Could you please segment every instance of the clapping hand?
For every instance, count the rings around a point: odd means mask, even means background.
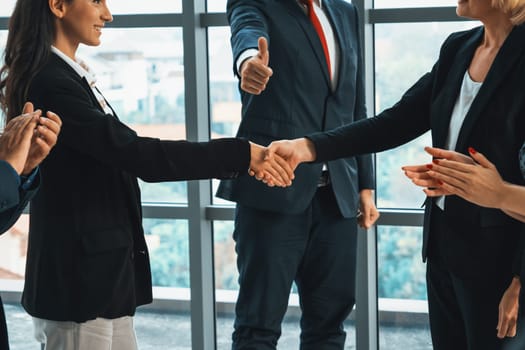
[[[434,176],[433,170],[435,170],[438,163],[446,160],[464,164],[474,165],[475,163],[473,159],[463,154],[453,151],[430,147],[425,147],[425,151],[430,154],[433,158],[432,164],[427,164],[407,166],[403,166],[402,169],[407,177],[416,185],[424,188],[423,190],[428,196],[433,197],[453,194],[447,187],[442,186],[442,181]]]
[[[505,184],[494,164],[489,161],[485,156],[480,153],[476,152],[473,148],[469,148],[469,152],[472,158],[468,158],[469,162],[444,159],[438,160],[433,164],[432,169],[428,171],[428,175],[437,181],[440,188],[450,194],[454,194],[459,196],[478,205],[482,206],[495,208],[499,207],[499,203],[503,192],[502,189]]]
[[[49,153],[52,148],[56,144],[58,135],[60,131],[62,123],[59,117],[55,113],[47,111],[46,116],[48,117],[42,117],[39,112],[38,124],[31,139],[31,143],[23,169],[22,174],[25,175],[29,174],[38,164],[40,164]],[[33,105],[29,102],[24,105],[24,113],[33,112]]]
[[[23,114],[10,120],[7,124],[0,138],[0,159],[4,160],[12,166],[18,174],[22,174],[25,167],[26,161],[31,147],[33,135],[42,111],[35,111],[34,113],[32,104],[27,104],[24,107]]]

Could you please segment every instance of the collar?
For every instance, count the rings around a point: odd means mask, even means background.
[[[50,50],[63,60],[70,66],[72,67],[79,76],[86,79],[90,86],[94,86],[96,82],[96,78],[95,75],[85,63],[85,62],[77,58],[74,60],[72,59],[57,48],[52,45]]]

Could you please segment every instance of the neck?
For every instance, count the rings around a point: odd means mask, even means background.
[[[53,45],[63,53],[72,59],[75,60],[77,50],[79,45],[78,44],[74,44],[67,40],[67,38],[57,33],[53,42]]]
[[[493,18],[483,21],[484,27],[484,37],[481,46],[485,48],[500,48],[512,30],[514,26],[510,21],[507,16],[505,16],[498,18]]]

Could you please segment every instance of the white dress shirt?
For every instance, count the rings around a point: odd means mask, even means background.
[[[455,104],[450,121],[448,134],[445,149],[451,150],[455,149],[460,131],[466,115],[470,108],[482,85],[482,82],[474,82],[467,71],[465,73],[462,83],[460,92]],[[444,196],[441,196],[436,199],[436,205],[443,210],[445,201]]]
[[[74,60],[72,59],[57,48],[51,45],[52,52],[59,56],[63,60],[77,72],[79,76],[86,79],[99,103],[105,113],[114,115],[112,110],[103,96],[100,92],[96,87],[96,79],[95,75],[83,61],[77,58]]]

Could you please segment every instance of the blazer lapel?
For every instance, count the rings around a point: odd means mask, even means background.
[[[515,67],[515,63],[523,53],[525,45],[525,26],[515,26],[501,47],[494,60],[485,80],[482,85],[467,114],[464,121],[458,137],[458,142],[456,146],[456,150],[460,150],[465,149],[468,136],[472,130],[478,118],[491,98],[496,92],[498,88]]]
[[[301,5],[295,0],[287,0],[283,2],[293,16],[297,21],[303,30],[313,50],[319,65],[322,69],[327,84],[330,84],[330,78],[328,72],[328,68],[320,39],[314,27],[307,16],[301,8]],[[324,1],[323,4],[324,7]]]
[[[444,148],[448,134],[452,112],[458,96],[465,73],[469,66],[475,51],[482,37],[483,30],[481,27],[457,52],[454,57],[450,62],[451,67],[442,74],[447,74],[442,92],[436,99],[434,103],[433,118],[432,127],[434,147]]]

